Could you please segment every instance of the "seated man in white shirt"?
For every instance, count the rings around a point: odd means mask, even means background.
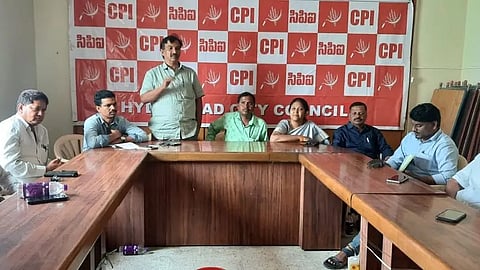
[[[480,154],[478,154],[473,161],[469,163],[466,167],[456,173],[452,178],[447,181],[446,187],[446,191],[449,196],[458,200],[466,203],[475,208],[480,208]]]
[[[18,182],[32,182],[37,178],[43,176],[46,171],[54,170],[62,164],[59,158],[48,162],[48,157],[49,141],[47,129],[41,123],[44,119],[48,104],[48,97],[42,92],[37,90],[29,89],[21,92],[17,102],[17,113],[0,123],[0,166]]]

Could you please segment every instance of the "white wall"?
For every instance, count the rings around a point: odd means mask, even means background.
[[[35,48],[35,35],[33,19],[34,14],[33,7],[33,0],[1,0],[0,3],[0,121],[12,115],[16,112],[16,101],[19,94],[24,88],[37,88],[36,71]]]
[[[48,128],[50,140],[51,144],[61,135],[73,133],[70,85],[68,33],[68,4],[69,0],[49,0],[47,1],[34,1],[35,27],[35,34],[36,64],[38,88],[48,93],[50,104],[43,124]]]
[[[418,0],[417,3],[414,31],[414,36],[412,62],[412,75],[415,79],[411,85],[409,100],[409,110],[418,103],[430,101],[434,89],[438,88],[440,82],[445,82],[451,80],[460,80],[462,71],[465,20],[466,12],[467,0]]]
[[[465,36],[464,40],[465,40],[464,46],[463,61],[462,79],[470,81],[468,82],[474,84],[480,81],[480,33],[479,29],[480,25],[480,16],[478,16],[480,9],[480,1],[476,0],[469,0],[468,3],[466,18]]]

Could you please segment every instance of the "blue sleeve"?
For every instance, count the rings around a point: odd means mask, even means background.
[[[340,127],[334,132],[332,145],[335,146],[342,147],[346,147],[346,143],[345,132],[343,131],[343,127]]]
[[[405,138],[409,135],[407,134],[402,140],[400,146],[395,150],[393,154],[386,162],[389,166],[397,170],[399,168],[403,161],[405,157],[403,153],[402,146],[405,140]]]
[[[384,157],[392,156],[394,152],[392,148],[388,144],[385,139],[382,133],[377,129],[375,129],[375,131],[377,139],[377,144],[379,148],[379,152],[381,152],[383,157],[386,158]]]
[[[148,137],[145,131],[135,125],[131,123],[126,119],[122,117],[119,122],[120,122],[120,126],[125,127],[123,128],[125,129],[121,130],[122,134],[126,134],[128,136],[133,138],[135,142],[140,143],[138,142],[143,142],[148,140]]]
[[[446,181],[452,177],[456,173],[457,169],[458,157],[458,150],[454,142],[449,140],[441,145],[438,150],[435,154],[435,157],[438,168],[439,173],[431,176],[437,184],[446,184]]]

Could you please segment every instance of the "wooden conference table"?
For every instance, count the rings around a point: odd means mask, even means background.
[[[64,178],[69,187],[70,201],[37,205],[30,205],[16,196],[11,196],[0,204],[0,269],[78,269],[101,233],[106,230],[109,249],[115,248],[120,244],[133,243],[158,246],[179,245],[299,245],[300,222],[305,218],[301,215],[301,204],[315,204],[313,198],[301,197],[300,165],[297,158],[300,153],[322,153],[345,152],[345,150],[328,146],[313,148],[292,144],[258,143],[184,142],[179,147],[162,147],[156,151],[108,149],[96,149],[84,152],[59,168],[66,170],[77,170],[81,175],[76,178]],[[302,240],[310,246],[328,249],[339,248],[334,244],[317,237]],[[309,209],[328,211],[327,205],[309,205]],[[340,233],[340,228],[331,226],[335,233]],[[331,213],[339,218],[342,213]]]
[[[125,151],[102,150],[96,151],[87,151],[59,169],[74,169],[79,171],[81,177],[69,179],[65,181],[68,186],[69,201],[36,205],[29,205],[22,199],[14,195],[8,198],[0,204],[0,269],[76,269],[80,266],[104,228],[112,214],[128,192],[147,153],[142,151]]]
[[[422,269],[478,269],[480,262],[479,250],[480,228],[480,211],[448,197],[440,196],[365,194],[353,196],[352,205],[362,216],[362,238],[370,240],[362,243],[360,253],[362,265],[360,269],[380,269],[381,265],[375,260],[367,259],[367,243],[382,247],[383,253],[378,254],[387,265],[384,269],[395,269],[402,267],[404,254],[414,261]],[[450,224],[434,220],[435,216],[446,209],[456,209],[466,213],[467,217],[458,224]],[[383,236],[383,242],[377,243],[372,238],[375,234],[377,229]],[[369,246],[376,252],[375,246]]]
[[[134,243],[149,246],[207,245],[299,245],[304,249],[340,249],[341,223],[341,201],[351,205],[354,194],[369,193],[402,194],[436,194],[430,187],[414,180],[401,185],[387,185],[384,179],[396,172],[390,168],[369,169],[365,166],[369,158],[343,149],[330,146],[311,148],[295,144],[273,143],[237,143],[196,141],[182,142],[182,146],[164,147],[154,151],[109,149],[95,149],[83,153],[58,169],[76,169],[80,174],[79,178],[66,179],[69,189],[70,201],[31,206],[15,196],[9,198],[0,205],[0,265],[8,269],[76,269],[84,259],[100,234],[105,230],[109,251],[121,244]]]
[[[387,166],[380,168],[368,168],[367,164],[371,159],[364,155],[357,153],[333,153],[326,155],[311,153],[313,154],[300,154],[299,161],[302,165],[302,177],[303,191],[309,194],[304,197],[313,198],[318,201],[308,205],[316,205],[328,203],[333,210],[330,212],[341,212],[343,202],[352,207],[352,198],[357,194],[399,194],[403,195],[407,194],[424,195],[442,195],[446,193],[435,189],[416,179],[411,179],[401,184],[402,185],[385,183],[387,178],[399,172]],[[304,221],[307,222],[311,221],[311,224],[303,224],[302,229],[309,229],[304,231],[305,239],[311,238],[310,233],[317,234],[323,232],[322,222],[329,224],[337,224],[337,226],[341,226],[342,217],[337,215],[331,216],[326,216],[316,208],[312,209],[304,208]],[[329,237],[329,241],[339,245],[341,240],[341,234],[335,233],[324,237]],[[306,242],[302,247],[305,249],[317,249],[313,246],[309,246]],[[324,201],[328,198],[328,202]]]

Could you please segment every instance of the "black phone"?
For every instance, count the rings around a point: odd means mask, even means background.
[[[306,142],[305,141],[304,146],[309,147],[314,147],[319,145],[319,142],[316,142],[312,140],[310,140]]]
[[[167,145],[170,146],[177,146],[181,145],[181,141],[179,140],[174,140],[170,141],[167,141]]]
[[[60,201],[65,201],[69,199],[68,195],[64,194],[58,194],[54,195],[45,196],[37,197],[32,197],[26,198],[27,203],[31,205],[39,204],[44,203]]]
[[[51,177],[55,176],[62,177],[77,177],[79,176],[78,171],[72,170],[63,170],[61,171],[48,171],[43,175],[46,177]]]
[[[153,150],[160,148],[159,147],[159,145],[155,144],[149,144],[148,147],[149,148]]]
[[[450,223],[457,223],[466,218],[466,213],[463,212],[458,210],[451,209],[447,209],[436,215],[436,220],[442,221]]]
[[[408,180],[408,176],[401,174],[397,174],[387,178],[386,181],[386,182],[391,183],[400,184]]]
[[[167,146],[165,147],[172,146],[177,146],[181,145],[181,141],[179,140],[165,140],[167,141],[163,141],[158,145],[163,146]]]

